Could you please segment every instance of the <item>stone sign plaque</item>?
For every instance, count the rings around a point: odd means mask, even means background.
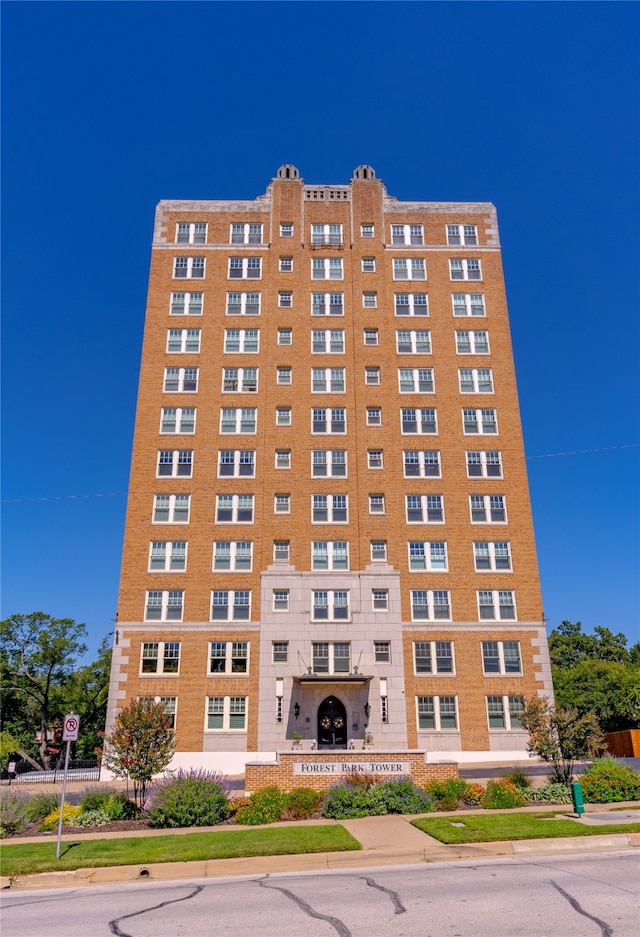
[[[411,774],[411,766],[409,762],[389,760],[385,761],[350,761],[346,759],[341,761],[308,761],[294,762],[292,766],[294,775],[312,776],[317,775],[332,775],[339,776],[357,773],[375,775],[381,775],[402,776]]]

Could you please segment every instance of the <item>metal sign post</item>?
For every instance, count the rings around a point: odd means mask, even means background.
[[[69,714],[64,718],[63,741],[66,741],[66,748],[63,781],[60,804],[60,812],[58,830],[56,854],[56,859],[59,860],[60,856],[60,851],[65,797],[70,747],[71,741],[77,741],[79,732],[79,725],[80,721],[78,716],[74,714]]]

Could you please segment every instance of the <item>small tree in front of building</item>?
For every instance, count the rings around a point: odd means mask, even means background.
[[[568,784],[572,781],[575,762],[594,757],[604,749],[604,743],[602,733],[595,715],[591,712],[580,716],[575,708],[555,709],[546,698],[535,697],[525,701],[523,713],[521,717],[522,725],[529,733],[528,752],[533,756],[550,765],[553,771],[551,781]]]
[[[162,704],[148,699],[139,699],[132,702],[118,713],[113,731],[104,737],[103,765],[117,777],[133,780],[135,804],[140,808],[144,802],[148,787],[153,777],[161,773],[171,760],[175,749],[175,733],[171,726],[171,718]]]

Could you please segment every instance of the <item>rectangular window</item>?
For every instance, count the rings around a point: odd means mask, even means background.
[[[460,393],[468,393],[485,394],[494,392],[492,369],[486,368],[460,368],[458,371]]]
[[[216,696],[207,698],[206,730],[230,731],[235,730],[246,731],[247,725],[247,697],[231,696]]]
[[[431,334],[429,330],[398,330],[396,333],[396,349],[398,354],[431,354]]]
[[[164,541],[151,541],[149,551],[149,559],[148,568],[149,572],[169,571],[182,572],[186,570],[187,552],[187,543],[183,541],[170,542]]]
[[[313,354],[345,354],[344,329],[318,330],[313,329],[311,335],[311,349]]]
[[[252,542],[248,541],[230,542],[232,541],[216,541],[213,546],[214,550],[213,555],[213,571],[224,571],[247,572],[251,571],[252,567]]]
[[[389,611],[389,593],[387,589],[372,589],[372,607],[373,611]]]
[[[291,469],[291,451],[279,449],[275,451],[275,469]]]
[[[482,645],[483,671],[485,675],[501,674],[499,675],[521,674],[522,670],[520,650],[520,644],[516,641],[484,641]]]
[[[156,475],[158,477],[192,477],[193,465],[193,450],[159,450]]]
[[[257,421],[257,408],[221,408],[220,415],[220,434],[255,434]]]
[[[481,435],[498,434],[497,421],[497,414],[495,409],[462,409],[463,429],[465,435],[476,434]]]
[[[278,366],[276,370],[276,383],[280,385],[290,385],[292,382],[292,368],[289,366]]]
[[[365,292],[362,294],[363,304],[363,308],[377,308],[377,293],[373,292]]]
[[[311,414],[312,434],[346,434],[346,408],[313,408]]]
[[[368,385],[376,386],[380,384],[380,367],[366,367],[365,370],[365,384]]]
[[[178,223],[176,226],[176,243],[183,244],[202,244],[206,243],[207,235],[207,223]]]
[[[370,426],[378,426],[382,424],[382,412],[380,407],[366,407],[366,424]]]
[[[479,616],[480,620],[516,620],[515,592],[511,590],[479,590],[477,594],[478,598],[478,602]]]
[[[480,259],[449,259],[450,280],[481,280],[482,276]]]
[[[346,642],[313,642],[312,647],[313,674],[350,674],[350,644]]]
[[[384,494],[377,494],[369,494],[369,514],[385,514],[385,498]]]
[[[348,519],[348,498],[346,494],[327,495],[321,494],[314,494],[312,497],[312,519],[313,523],[347,523]]]
[[[428,298],[427,293],[395,293],[395,316],[429,316]]]
[[[349,591],[312,591],[312,616],[313,620],[349,620]]]
[[[152,523],[156,524],[160,523],[181,524],[185,524],[189,523],[190,506],[190,495],[186,494],[155,494],[154,499]]]
[[[384,465],[383,456],[383,451],[378,449],[373,450],[368,450],[367,455],[367,465],[369,469],[383,469]]]
[[[288,660],[288,641],[274,641],[272,644],[272,663],[286,663]]]
[[[347,541],[312,541],[312,549],[311,566],[312,570],[349,570],[349,545]]]
[[[244,393],[255,393],[258,389],[258,368],[223,368],[222,389],[223,393],[237,392]]]
[[[403,455],[404,477],[441,477],[441,473],[440,452],[436,450],[426,450],[422,451],[414,450],[404,450]]]
[[[314,293],[311,294],[312,298],[312,307],[311,312],[312,316],[344,316],[344,293]]]
[[[204,278],[205,274],[205,257],[174,257],[173,278]]]
[[[400,393],[434,393],[435,389],[434,382],[434,372],[432,368],[415,368],[413,369],[398,369],[398,381]]]
[[[457,317],[475,316],[482,317],[486,316],[485,300],[484,294],[478,293],[472,294],[452,294],[453,311],[453,315]]]
[[[426,434],[437,435],[438,431],[437,426],[437,411],[433,408],[402,408],[400,412],[401,418],[401,428],[402,434]]]
[[[374,659],[376,663],[391,663],[391,648],[390,641],[374,641]]]
[[[470,495],[470,505],[471,519],[472,523],[506,523],[506,500],[504,495]]]
[[[184,591],[180,590],[150,590],[146,592],[145,621],[182,621],[184,596]]]
[[[251,590],[212,590],[211,595],[211,621],[250,620]]]
[[[235,244],[261,244],[263,227],[262,223],[232,223],[230,229],[230,243]]]
[[[254,494],[218,494],[216,497],[216,509],[215,522],[219,524],[236,523],[253,523],[254,517]]]
[[[447,244],[451,246],[467,245],[474,246],[478,246],[477,225],[453,224],[455,225],[447,225]]]
[[[167,353],[199,353],[200,349],[201,329],[169,329],[167,333]]]
[[[345,393],[345,368],[311,368],[311,389],[313,393]]]
[[[289,257],[279,257],[279,272],[293,272],[293,258],[288,256]]]
[[[362,238],[374,238],[374,225],[370,223],[364,223],[360,225],[360,233]]]
[[[312,460],[312,477],[346,477],[347,473],[347,454],[345,450],[313,450],[311,454]]]
[[[140,673],[145,674],[175,674],[179,672],[180,642],[146,642],[142,644]]]
[[[192,434],[195,432],[196,408],[162,408],[161,413],[160,434]]]
[[[496,696],[486,696],[488,723],[490,730],[498,730],[517,731],[522,729],[522,717],[524,710],[524,702],[521,696]]]
[[[454,674],[453,649],[453,643],[449,641],[416,641],[413,646],[414,650],[414,666],[416,675],[431,674]]]
[[[502,541],[500,542],[474,542],[473,546],[474,550],[474,557],[475,569],[477,572],[488,571],[511,571],[512,567],[511,562],[510,543]]]
[[[314,245],[340,245],[343,243],[342,232],[342,224],[311,224],[311,243]]]
[[[391,224],[391,241],[392,245],[424,245],[423,227],[421,224]]]
[[[249,642],[215,641],[210,643],[209,648],[210,652],[209,669],[210,675],[248,673]]]
[[[379,334],[377,329],[365,329],[363,334],[364,346],[378,346],[379,342]]]
[[[410,571],[447,571],[448,567],[447,556],[447,546],[446,542],[432,542],[412,541],[408,543],[409,567]]]
[[[325,279],[336,280],[341,280],[344,278],[343,273],[343,261],[341,257],[321,258],[317,257],[313,257],[311,261],[311,278],[315,280],[321,280]]]
[[[440,731],[457,730],[457,698],[453,696],[416,696],[418,730]]]
[[[199,292],[186,293],[184,292],[175,292],[171,294],[170,307],[170,315],[201,315],[203,308],[203,293]]]
[[[276,407],[276,425],[281,426],[290,426],[292,421],[292,412],[290,407]]]
[[[294,231],[294,227],[293,223],[280,223],[280,236],[289,238],[293,236]]]
[[[283,346],[292,346],[292,329],[284,328],[279,328],[277,335],[277,344]]]
[[[164,371],[164,376],[163,391],[169,393],[193,393],[198,391],[199,368],[195,367],[167,367]]]
[[[502,477],[501,451],[467,451],[466,455],[467,473],[468,477]]]
[[[227,476],[236,477],[255,477],[255,451],[249,450],[219,450],[218,455],[218,477],[223,477]]]
[[[278,294],[278,306],[281,308],[292,308],[293,304],[293,293],[290,291],[280,291]]]
[[[382,540],[374,540],[370,542],[370,553],[372,562],[387,562],[387,542]]]
[[[255,257],[229,257],[228,279],[261,279],[261,270],[262,258],[253,256]]]
[[[274,513],[279,514],[290,514],[290,494],[274,494]]]
[[[277,589],[273,591],[273,611],[288,612],[289,610],[289,604],[290,598],[288,589]]]
[[[246,292],[227,292],[226,316],[256,316],[260,315],[260,308],[261,294],[257,292],[250,293]]]
[[[258,353],[259,349],[259,329],[225,329],[224,334],[224,353],[243,353],[248,354]]]
[[[488,332],[485,330],[456,330],[456,349],[458,354],[489,354],[489,349]]]
[[[274,542],[273,547],[273,561],[276,563],[289,563],[290,559],[290,541],[279,540]]]
[[[369,273],[375,272],[376,266],[375,257],[363,257],[361,260],[361,266],[362,272]]]
[[[396,280],[427,280],[426,262],[425,259],[417,258],[393,258],[393,278]]]
[[[439,590],[411,590],[411,601],[412,621],[431,620],[450,620],[451,616],[450,595],[449,591]]]

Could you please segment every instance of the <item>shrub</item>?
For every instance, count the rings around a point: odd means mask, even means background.
[[[580,779],[585,802],[594,803],[603,803],[640,800],[640,773],[610,757],[594,759],[593,764]]]
[[[137,808],[134,802],[121,792],[114,792],[108,799],[102,809],[106,812],[110,820],[127,820],[137,817]]]
[[[106,809],[106,805],[110,799],[115,793],[114,789],[107,786],[100,786],[102,787],[86,788],[80,800],[80,805],[83,812],[86,812]]]
[[[344,776],[343,780],[347,783],[354,787],[360,787],[369,788],[378,782],[378,778],[371,774],[357,772],[353,772]]]
[[[70,821],[69,825],[75,827],[97,827],[102,826],[110,822],[110,818],[107,812],[103,810],[96,809],[92,810],[84,811],[75,817]]]
[[[553,782],[529,791],[527,795],[529,801],[536,803],[564,804],[572,802],[571,790],[569,786],[565,784],[557,782]]]
[[[433,796],[417,786],[410,778],[400,778],[377,784],[377,788],[388,813],[393,814],[415,814],[431,812],[436,809]]]
[[[382,815],[387,812],[386,806],[376,794],[370,794],[375,791],[376,785],[368,788],[361,785],[353,785],[346,781],[341,781],[330,788],[324,795],[322,806],[322,815],[327,818],[344,819],[355,818],[373,815]]]
[[[253,793],[250,797],[248,803],[241,806],[236,810],[236,823],[246,825],[259,825],[278,821],[285,807],[286,801],[285,794],[277,786],[272,786]]]
[[[435,798],[437,809],[443,811],[456,810],[463,797],[468,785],[467,781],[463,778],[451,778],[443,781],[431,781],[427,783],[426,788],[427,792]]]
[[[60,797],[53,793],[38,793],[30,797],[26,808],[29,821],[36,823],[42,820],[59,806]]]
[[[224,775],[200,769],[192,769],[188,771],[179,770],[175,775],[166,777],[152,785],[145,801],[143,811],[150,821],[153,827],[166,828],[175,828],[195,826],[213,826],[229,817],[228,780]]]
[[[529,777],[521,767],[513,767],[510,771],[503,775],[503,779],[507,780],[514,784],[519,790],[526,794],[531,790],[531,781]]]
[[[45,817],[41,824],[41,828],[46,831],[55,829],[58,826],[60,817],[60,808],[58,806]],[[65,803],[63,810],[63,825],[67,826],[72,824],[72,822],[81,812],[81,807]]]
[[[306,819],[312,816],[319,808],[322,796],[319,792],[305,788],[299,788],[291,791],[285,795],[285,803],[280,818],[284,820],[295,820]]]
[[[485,789],[481,784],[471,783],[467,787],[462,796],[462,802],[469,806],[480,806],[482,802],[485,793]]]
[[[28,811],[29,795],[22,791],[3,788],[0,794],[0,834],[4,837],[13,835],[22,831],[29,825],[30,819]]]
[[[482,804],[486,809],[506,809],[520,807],[525,804],[526,799],[522,792],[510,781],[505,779],[489,780],[483,799]]]

